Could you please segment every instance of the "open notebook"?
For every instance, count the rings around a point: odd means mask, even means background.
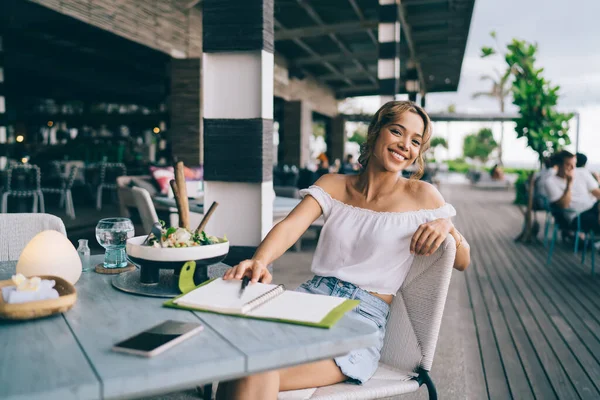
[[[240,299],[239,294],[241,284],[239,280],[224,280],[218,278],[201,285],[187,293],[165,303],[164,306],[171,307],[189,309],[253,318],[326,328],[332,327],[344,314],[357,306],[360,301],[328,296],[303,293],[292,291],[286,291],[283,285],[276,285],[259,283],[249,284]]]

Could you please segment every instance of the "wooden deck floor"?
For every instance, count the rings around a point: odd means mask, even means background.
[[[457,186],[448,186],[442,190],[447,200],[457,208],[456,224],[472,245],[472,263],[465,274],[467,293],[474,323],[479,357],[472,360],[481,364],[472,366],[468,384],[474,393],[482,387],[481,394],[491,399],[600,399],[600,278],[591,278],[589,261],[584,267],[580,263],[580,257],[573,254],[572,247],[558,245],[550,266],[545,263],[547,251],[541,243],[528,245],[516,244],[513,239],[520,232],[522,217],[516,206],[512,204],[514,192],[479,191]]]

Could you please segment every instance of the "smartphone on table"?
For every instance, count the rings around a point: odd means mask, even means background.
[[[136,335],[115,344],[113,348],[114,351],[123,352],[140,356],[150,357],[158,354],[172,347],[199,332],[203,330],[203,324],[192,322],[182,322],[171,320],[167,321],[148,329]]]

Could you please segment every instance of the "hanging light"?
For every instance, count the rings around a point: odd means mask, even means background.
[[[156,134],[160,133],[160,128],[158,127],[154,127],[153,130],[154,133]]]
[[[19,143],[22,143],[24,141],[24,137],[23,135],[19,135],[16,137],[16,141]]]

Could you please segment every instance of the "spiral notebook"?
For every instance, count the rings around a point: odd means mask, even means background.
[[[201,285],[187,293],[165,303],[164,306],[225,314],[242,317],[261,319],[325,328],[330,328],[347,312],[353,309],[358,305],[360,301],[329,296],[303,293],[285,290],[284,285],[276,285],[259,283],[249,284],[240,299],[240,280],[224,280],[218,278]]]

